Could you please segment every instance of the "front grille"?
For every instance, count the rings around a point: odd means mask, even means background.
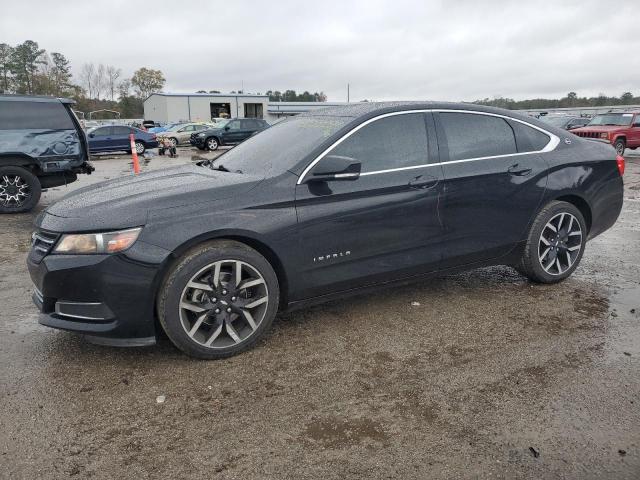
[[[41,231],[37,231],[32,234],[32,243],[29,255],[29,259],[35,263],[40,263],[42,260],[52,249],[59,237],[59,234],[51,232]]]
[[[587,132],[581,131],[579,132],[572,132],[575,134],[581,137],[590,138],[600,138],[601,133],[599,132]]]

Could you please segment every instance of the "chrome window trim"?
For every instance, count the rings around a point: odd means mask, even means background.
[[[451,109],[419,109],[417,110],[407,110],[382,114],[372,118],[364,122],[348,132],[328,147],[322,152],[304,169],[296,183],[298,185],[302,184],[307,173],[323,158],[333,149],[359,130],[369,124],[375,121],[392,116],[408,114],[436,112],[453,113],[462,113],[491,116],[514,121],[522,124],[539,131],[550,137],[550,139],[543,149],[535,151],[482,157],[476,157],[445,162],[430,163],[405,167],[401,167],[362,173],[359,176],[373,175],[442,165],[449,164],[508,157],[545,153],[555,150],[560,142],[560,138],[554,134],[542,128],[529,123],[525,121],[504,115],[487,112],[469,110]]]

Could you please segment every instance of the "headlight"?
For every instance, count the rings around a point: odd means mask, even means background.
[[[117,253],[125,250],[131,246],[137,239],[141,230],[141,227],[113,232],[81,234],[64,234],[52,253],[67,254],[106,254]]]
[[[603,132],[601,133],[600,134],[600,138],[606,139],[610,138],[609,137],[607,132]]]

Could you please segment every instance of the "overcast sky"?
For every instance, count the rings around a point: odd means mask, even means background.
[[[122,68],[125,77],[141,66],[163,70],[166,80],[165,92],[193,92],[199,89],[229,91],[242,88],[253,93],[270,89],[324,91],[330,101],[346,101],[346,84],[351,83],[351,100],[433,99],[438,100],[470,100],[498,96],[520,99],[535,97],[560,97],[573,90],[581,95],[618,95],[628,90],[640,96],[640,0],[490,1],[402,1],[239,1],[110,1],[0,0],[0,43],[16,44],[30,38],[50,52],[57,51],[67,56],[77,74],[85,62],[110,64]]]

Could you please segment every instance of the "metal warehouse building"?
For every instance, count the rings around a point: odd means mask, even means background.
[[[233,118],[265,118],[269,97],[265,95],[235,94],[197,94],[153,93],[144,102],[144,119],[165,123],[176,121],[209,121],[213,118],[219,118],[223,113]]]
[[[265,95],[239,94],[207,94],[153,93],[144,102],[144,119],[164,123],[182,121],[209,121],[213,118],[219,118],[223,112],[234,118],[264,118],[270,123],[274,123],[285,117],[322,108],[343,105],[347,104],[342,102],[269,102],[269,97]]]

